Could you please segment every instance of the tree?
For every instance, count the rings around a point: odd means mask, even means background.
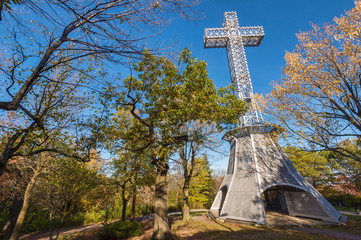
[[[168,162],[169,158],[179,146],[188,140],[189,136],[179,130],[187,122],[198,120],[202,122],[215,123],[219,129],[235,126],[240,116],[247,108],[244,102],[237,99],[233,92],[233,86],[217,90],[208,76],[206,69],[206,63],[191,57],[190,51],[186,49],[181,53],[177,66],[164,57],[158,58],[148,52],[144,53],[143,60],[134,66],[138,77],[131,76],[122,81],[126,90],[120,94],[117,103],[121,105],[124,110],[128,111],[135,120],[132,130],[135,134],[128,134],[122,137],[123,141],[136,143],[133,149],[130,145],[126,146],[133,151],[145,149],[150,149],[150,161],[156,168],[155,191],[155,202],[154,239],[167,239],[171,237],[167,214],[167,199],[166,178],[169,167]]]
[[[331,184],[337,176],[341,168],[337,162],[332,158],[332,154],[328,151],[320,152],[313,152],[315,151],[308,152],[303,150],[299,148],[289,146],[284,149],[293,164],[299,173],[310,183],[316,188],[322,186]]]
[[[83,205],[82,200],[98,183],[98,177],[96,169],[92,168],[86,163],[72,160],[68,158],[53,156],[48,163],[46,167],[46,171],[43,171],[41,176],[36,185],[34,191],[34,199],[38,199],[35,203],[42,211],[46,211],[49,221],[49,239],[52,239],[54,227],[62,227],[66,218],[75,214],[82,210]],[[59,222],[60,226],[56,226],[56,222]],[[58,236],[59,232],[55,234]]]
[[[15,240],[19,239],[26,215],[30,204],[30,200],[32,197],[34,188],[39,176],[41,173],[43,169],[45,160],[44,153],[40,154],[38,163],[36,165],[32,175],[28,183],[27,184],[24,194],[21,208],[20,212],[18,214],[15,225],[12,230],[11,236],[10,236],[9,240]]]
[[[102,136],[100,141],[103,143],[105,149],[107,149],[111,154],[116,156],[112,161],[110,165],[110,169],[112,173],[112,177],[116,185],[121,188],[122,204],[122,219],[124,222],[126,215],[127,202],[132,198],[132,219],[135,219],[135,205],[136,203],[137,191],[140,186],[148,184],[154,180],[153,170],[148,159],[149,157],[149,151],[137,151],[133,152],[127,149],[129,145],[138,146],[142,145],[141,141],[137,143],[127,142],[123,142],[121,145],[113,144],[123,140],[123,136],[138,134],[134,131],[134,127],[139,126],[136,121],[129,112],[124,111],[120,108],[111,118],[108,125],[106,118],[112,115],[110,114],[102,119]]]
[[[27,95],[21,106],[22,111],[14,113],[11,118],[16,124],[2,124],[0,127],[0,132],[4,138],[4,144],[0,152],[0,175],[2,174],[9,159],[18,156],[28,157],[44,152],[53,152],[65,156],[72,157],[79,160],[83,160],[87,159],[89,155],[83,150],[83,156],[74,151],[71,153],[65,149],[53,148],[49,148],[47,143],[57,139],[65,139],[69,136],[65,137],[66,131],[74,130],[74,126],[82,110],[88,106],[89,96],[85,95],[77,89],[77,85],[84,80],[84,76],[74,76],[74,71],[68,67],[49,71],[50,76],[46,78],[39,85],[32,87],[32,94]],[[71,80],[75,85],[62,84],[64,79]],[[80,144],[74,144],[73,149],[81,150]]]
[[[302,143],[308,143],[313,150],[332,150],[349,157],[361,160],[360,155],[342,147],[340,143],[344,138],[352,138],[361,139],[361,104],[360,100],[361,78],[361,73],[360,57],[361,47],[360,43],[361,35],[360,29],[361,25],[361,1],[355,1],[355,7],[339,18],[335,17],[333,23],[326,24],[321,27],[314,25],[312,30],[308,32],[303,32],[297,35],[299,43],[294,51],[285,54],[286,65],[283,71],[282,80],[273,84],[273,89],[269,97],[269,106],[264,110],[279,124],[288,131],[289,136],[294,137]]]
[[[66,0],[26,1],[5,0],[5,4],[21,3],[20,6],[12,5],[13,8],[22,7],[27,14],[22,14],[21,10],[16,14],[12,14],[12,18],[4,19],[3,28],[0,35],[6,50],[1,60],[0,73],[3,89],[1,94],[0,107],[2,111],[17,111],[26,118],[26,124],[22,127],[7,134],[7,145],[0,154],[0,177],[5,169],[8,160],[15,155],[19,149],[27,140],[27,136],[36,129],[43,129],[48,127],[43,119],[48,115],[49,108],[55,109],[53,105],[33,109],[30,101],[41,96],[51,98],[52,94],[58,97],[56,106],[63,102],[58,89],[54,88],[50,91],[36,92],[40,89],[44,89],[51,82],[61,88],[66,88],[81,91],[86,96],[95,91],[101,91],[103,86],[101,77],[105,75],[100,66],[105,63],[123,63],[130,58],[138,58],[144,50],[146,39],[167,25],[169,13],[177,12],[184,17],[189,17],[192,13],[191,8],[197,1],[179,0],[163,0],[159,1],[135,0],[70,1]],[[71,101],[74,107],[79,103],[87,103],[83,100],[78,98]]]
[[[9,239],[11,235],[17,221],[19,215],[23,206],[24,196],[25,190],[27,187],[28,183],[32,176],[32,172],[30,171],[31,165],[29,166],[27,159],[23,159],[20,157],[16,157],[9,163],[9,167],[5,173],[0,178],[0,187],[2,208],[1,211],[7,219],[4,225],[0,234],[0,239]]]
[[[12,95],[8,90],[11,100],[0,102],[0,109],[9,110],[17,110],[24,98],[35,84],[39,83],[47,71],[58,66],[71,65],[89,56],[104,58],[118,62],[123,57],[141,53],[144,48],[141,42],[147,36],[137,36],[131,33],[134,28],[159,27],[168,23],[164,17],[164,13],[177,11],[186,16],[194,2],[169,0],[161,1],[123,0],[78,2],[70,1],[50,1],[34,4],[29,10],[38,10],[39,23],[43,21],[38,27],[48,29],[50,24],[53,28],[42,32],[48,41],[44,44],[43,40],[30,35],[39,33],[36,24],[27,27],[27,40],[33,41],[40,46],[47,46],[36,53],[39,63],[34,66],[28,77],[21,74],[22,81],[17,92]],[[16,82],[17,71],[21,71],[29,56],[25,55],[23,49],[16,48],[14,53],[15,58],[9,60],[14,64],[10,67],[10,71],[3,68],[2,71],[6,73],[13,73],[8,75],[10,83]],[[16,38],[19,47],[25,47],[20,45],[21,41]],[[28,30],[35,28],[31,34]],[[9,88],[15,87],[11,84]],[[81,71],[81,66],[77,69]]]
[[[213,192],[214,184],[215,184],[212,177],[212,170],[210,169],[210,165],[208,160],[206,156],[202,156],[197,162],[198,173],[193,179],[190,185],[190,191],[189,202],[198,207],[210,208],[215,195]]]
[[[354,194],[360,194],[361,190],[361,162],[349,157],[346,157],[342,154],[337,153],[333,152],[335,153],[330,154],[330,158],[337,163],[340,167],[337,173],[337,179],[335,179],[334,184],[339,184],[343,189],[345,193]],[[341,142],[340,145],[347,150],[356,154],[361,154],[357,140],[352,141],[347,139]]]
[[[13,186],[12,189],[17,196],[13,199],[8,217],[8,221],[3,230],[1,235],[7,238],[16,239],[19,237],[21,228],[24,222],[25,217],[29,204],[35,183],[44,166],[43,167],[44,162],[40,156],[44,152],[40,149],[49,149],[49,151],[57,152],[56,148],[50,147],[49,143],[62,140],[57,127],[61,127],[61,125],[57,125],[57,120],[53,121],[54,115],[53,108],[56,104],[58,95],[55,94],[51,97],[41,97],[33,102],[38,111],[41,112],[45,109],[49,113],[46,119],[44,117],[44,123],[51,122],[53,129],[50,131],[36,127],[22,136],[20,141],[12,142],[16,147],[12,148],[6,140],[7,135],[15,131],[15,135],[21,131],[22,127],[18,125],[23,123],[18,121],[20,117],[14,116],[17,114],[8,114],[9,116],[8,120],[2,121],[1,132],[5,134],[1,150],[5,149],[4,153],[10,152],[12,159],[10,166],[13,177],[13,181],[20,185],[17,187]],[[49,91],[55,87],[48,84],[43,91]],[[56,118],[61,121],[65,119],[62,116]],[[64,150],[65,155],[71,155],[69,150],[66,154]],[[63,105],[66,109],[67,105]]]
[[[219,133],[217,128],[213,125],[206,124],[197,121],[193,122],[187,122],[180,128],[183,133],[189,136],[187,141],[179,147],[178,151],[179,161],[175,160],[177,164],[179,164],[184,180],[182,189],[183,197],[183,220],[190,221],[190,216],[189,195],[190,187],[192,183],[192,179],[197,176],[206,169],[202,169],[209,166],[203,163],[206,161],[202,155],[202,151],[206,148],[211,149],[216,146],[217,141],[215,135]]]
[[[20,157],[14,158],[10,161],[10,165],[13,171],[18,172],[15,177],[15,181],[24,186],[19,193],[20,197],[13,199],[14,203],[18,202],[17,199],[20,199],[19,204],[14,204],[14,211],[12,208],[9,216],[8,227],[4,228],[2,235],[7,236],[9,231],[11,235],[9,239],[14,240],[18,239],[25,221],[25,218],[32,200],[33,200],[34,190],[39,184],[39,178],[46,173],[55,175],[54,166],[52,159],[58,157],[57,153],[42,152],[26,157]],[[45,147],[50,149],[53,148],[58,148],[65,149],[72,145],[72,142],[68,140],[62,139],[58,136],[57,137],[51,136]],[[79,174],[87,173],[73,167]],[[86,179],[87,175],[83,174],[82,178]],[[40,142],[45,142],[41,140],[37,140]],[[68,151],[70,155],[71,150]],[[67,177],[69,180],[71,177]]]
[[[6,9],[11,10],[10,4],[19,4],[23,3],[24,0],[0,0],[0,22],[2,19],[2,13],[3,9]]]
[[[135,219],[135,203],[136,199],[137,191],[140,186],[150,182],[154,179],[151,170],[153,170],[149,165],[151,164],[145,159],[149,156],[141,152],[134,153],[126,150],[123,151],[118,151],[118,157],[114,159],[111,164],[112,176],[116,186],[120,187],[120,193],[122,200],[122,211],[121,220],[124,221],[126,220],[126,214],[127,204],[130,199],[132,199],[132,218]]]

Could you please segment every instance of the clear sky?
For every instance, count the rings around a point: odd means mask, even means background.
[[[205,28],[222,27],[222,19],[225,11],[236,11],[237,13],[240,26],[263,26],[265,34],[262,44],[258,47],[246,48],[246,54],[250,71],[254,92],[261,93],[269,93],[271,90],[270,82],[280,80],[282,71],[281,69],[284,65],[284,55],[286,51],[292,51],[295,47],[297,43],[296,32],[311,30],[311,22],[320,25],[327,22],[331,22],[335,16],[339,17],[344,12],[354,7],[354,0],[201,0],[201,3],[194,8],[201,14],[202,18],[196,21],[188,21],[175,16],[173,23],[169,26],[155,39],[164,42],[164,47],[175,41],[179,41],[174,50],[179,51],[187,46],[198,59],[205,60],[208,64],[209,75],[213,80],[217,87],[222,87],[228,85],[231,81],[229,73],[226,51],[224,48],[216,49],[204,49],[203,44],[203,34]],[[213,163],[213,168],[218,169],[227,167],[227,157],[218,156],[219,161]],[[224,141],[225,153],[228,154],[229,148],[228,143]],[[127,77],[129,69],[122,72],[122,77]],[[0,85],[0,93],[5,90]],[[116,67],[117,71],[122,68]]]
[[[269,93],[271,90],[270,82],[281,79],[282,68],[285,64],[284,57],[286,51],[292,51],[295,47],[297,43],[296,33],[303,31],[307,31],[311,29],[311,23],[322,25],[327,22],[331,22],[335,16],[339,17],[346,11],[354,7],[354,0],[348,0],[236,0],[203,0],[196,8],[204,17],[196,22],[188,22],[177,18],[165,31],[162,35],[163,41],[179,39],[178,48],[188,47],[197,58],[207,62],[209,74],[217,87],[226,86],[231,82],[228,67],[226,52],[226,48],[214,49],[203,49],[203,34],[205,28],[222,27],[222,19],[225,11],[236,11],[237,13],[240,26],[263,26],[265,34],[263,42],[260,46],[246,48],[246,54],[250,71],[254,92],[261,93]],[[223,157],[212,165],[214,169],[227,168],[227,157]],[[227,150],[228,148],[228,143],[224,143]]]

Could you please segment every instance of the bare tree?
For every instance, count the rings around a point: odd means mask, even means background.
[[[29,11],[36,14],[25,14],[29,17],[23,18],[21,14],[13,14],[12,35],[14,43],[11,53],[7,54],[6,64],[2,65],[0,69],[4,75],[3,78],[7,85],[6,91],[8,95],[8,100],[0,101],[0,109],[7,110],[16,110],[21,109],[21,103],[26,95],[45,77],[50,69],[65,65],[72,66],[87,57],[99,58],[121,63],[124,57],[140,55],[144,50],[146,39],[155,33],[148,30],[155,28],[159,30],[169,24],[169,13],[176,11],[183,16],[189,17],[191,7],[197,1],[181,0],[164,0],[160,1],[146,0],[123,0],[83,1],[57,0],[46,0],[32,3],[22,4],[23,11]],[[24,42],[31,48],[26,51]],[[81,71],[82,67],[78,65],[77,70]],[[29,44],[34,44],[32,49]],[[33,62],[29,67],[29,61]],[[24,73],[24,69],[30,70]],[[35,22],[36,18],[40,19]]]
[[[9,124],[4,121],[0,128],[0,132],[3,137],[3,144],[0,155],[0,176],[3,173],[7,163],[11,158],[19,156],[24,157],[34,156],[42,152],[53,152],[62,155],[82,160],[87,158],[90,152],[83,152],[81,156],[75,151],[71,152],[58,148],[48,147],[47,143],[55,139],[68,138],[61,134],[62,131],[69,129],[78,116],[77,112],[81,112],[81,110],[88,105],[86,103],[90,96],[84,96],[77,92],[77,86],[82,78],[73,78],[69,76],[74,73],[67,68],[52,73],[52,76],[41,82],[41,85],[34,87],[31,95],[27,96],[26,100],[21,106],[22,111],[12,115],[11,120],[17,124]],[[65,85],[61,83],[61,78],[71,78],[75,85]]]
[[[2,131],[6,144],[0,153],[0,177],[10,158],[15,156],[36,154],[42,151],[53,151],[65,155],[69,154],[58,149],[48,149],[44,148],[25,153],[20,152],[21,148],[25,142],[29,141],[29,136],[35,131],[41,131],[45,134],[49,129],[53,129],[52,122],[45,119],[54,119],[56,115],[66,114],[77,113],[81,112],[77,106],[81,103],[91,103],[92,99],[89,95],[96,91],[102,91],[106,81],[106,76],[110,80],[102,66],[106,63],[121,63],[131,57],[138,57],[144,52],[146,41],[169,23],[169,14],[177,12],[186,17],[191,17],[191,8],[197,1],[179,0],[165,0],[161,1],[143,0],[86,1],[50,0],[45,1],[26,1],[8,11],[10,17],[4,20],[4,26],[9,26],[3,39],[4,53],[0,66],[0,74],[3,88],[2,101],[0,101],[0,109],[7,111],[17,111],[22,117],[22,126],[8,131]],[[81,92],[84,96],[88,96],[88,101],[75,96]],[[87,146],[87,150],[97,140],[93,139]],[[75,154],[71,156],[80,159],[85,158]],[[67,107],[62,105],[65,100]]]

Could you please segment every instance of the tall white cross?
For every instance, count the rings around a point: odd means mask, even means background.
[[[264,32],[262,27],[239,27],[237,16],[236,12],[225,12],[222,23],[223,28],[209,28],[205,29],[204,38],[204,48],[215,48],[226,47],[231,78],[232,82],[235,86],[238,97],[251,105],[247,113],[242,118],[242,126],[248,126],[261,125],[263,121],[262,117],[252,102],[253,94],[253,90],[245,52],[244,47],[253,46],[258,46],[261,42],[264,36]]]

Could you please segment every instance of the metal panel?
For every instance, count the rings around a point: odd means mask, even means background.
[[[318,200],[312,196],[312,194],[305,192],[285,192],[285,195],[288,207],[289,215],[293,216],[297,216],[313,218],[320,219],[324,221],[326,221],[335,222],[335,218],[325,210]]]
[[[243,130],[241,136],[234,136],[232,140],[232,144],[236,143],[235,147],[232,146],[232,151],[236,150],[235,159],[241,159],[242,163],[236,162],[232,162],[233,174],[227,174],[223,182],[221,188],[226,185],[228,190],[223,207],[220,213],[220,218],[227,219],[227,218],[255,222],[261,224],[265,224],[265,217],[261,194],[268,189],[273,187],[277,190],[283,189],[290,215],[308,217],[321,219],[328,222],[337,223],[340,221],[341,214],[314,188],[298,173],[280,146],[269,136],[268,131],[262,133],[259,129],[270,130],[266,128],[252,127]],[[215,206],[220,204],[220,196],[217,197],[211,208],[218,208]]]

